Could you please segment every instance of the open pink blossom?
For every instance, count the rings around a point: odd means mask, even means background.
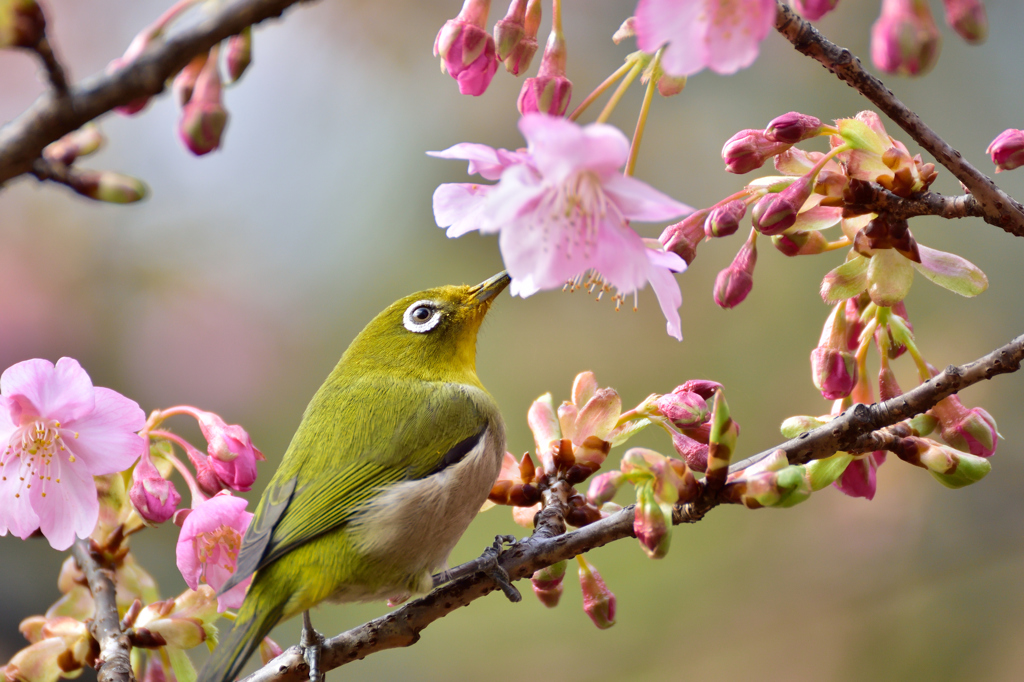
[[[223,490],[209,499],[195,506],[184,520],[176,547],[176,563],[188,586],[194,590],[201,584],[206,584],[218,591],[235,571],[239,549],[253,514],[245,511],[248,502]],[[220,612],[241,606],[247,587],[251,581],[251,577],[218,597],[218,608]]]
[[[776,12],[776,0],[640,0],[636,9],[635,31],[639,48],[652,54],[663,45],[668,45],[662,57],[661,65],[665,72],[674,76],[689,76],[707,67],[720,74],[730,74],[748,66],[756,59],[760,43],[772,27]]]
[[[55,365],[41,358],[14,364],[0,375],[0,470],[0,535],[11,533],[24,539],[39,529],[55,549],[67,549],[77,537],[87,538],[97,524],[99,507],[94,476],[125,471],[145,450],[145,441],[136,433],[145,426],[145,415],[137,403],[110,389],[93,386],[90,378],[75,359],[61,358]]]
[[[537,113],[524,115],[518,124],[528,144],[527,149],[512,152],[476,144],[460,144],[440,152],[428,152],[435,157],[469,160],[469,173],[478,173],[498,184],[450,183],[439,186],[432,197],[436,222],[453,238],[475,229],[482,233],[499,233],[499,247],[512,280],[511,293],[525,297],[541,290],[562,288],[567,281],[581,278],[590,270],[624,296],[636,292],[650,281],[668,320],[669,333],[681,339],[678,307],[682,300],[672,272],[683,272],[687,264],[675,254],[664,251],[655,240],[643,240],[630,226],[630,221],[668,221],[691,212],[691,208],[620,172],[630,151],[626,137],[614,127],[603,124],[579,125],[558,117]]]

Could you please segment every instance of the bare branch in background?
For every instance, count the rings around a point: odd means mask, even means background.
[[[286,9],[301,0],[230,0],[212,5],[213,10],[197,24],[168,37],[127,66],[111,74],[98,74],[71,88],[65,96],[52,89],[43,94],[21,115],[0,129],[0,185],[17,176],[32,172],[34,164],[47,145],[117,107],[162,92],[168,79],[182,69],[193,57],[208,51],[216,44],[252,25],[282,14]],[[47,70],[53,80],[54,75],[48,65]]]

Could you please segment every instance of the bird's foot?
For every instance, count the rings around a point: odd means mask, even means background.
[[[491,546],[485,549],[479,560],[484,563],[481,570],[495,581],[508,599],[514,603],[522,600],[521,594],[512,583],[509,575],[499,563],[500,554],[504,551],[504,545],[514,546],[518,541],[513,535],[498,535]]]
[[[320,667],[322,648],[325,638],[312,627],[309,612],[305,611],[303,615],[303,627],[300,639],[300,645],[302,649],[303,657],[309,669],[309,682],[322,682],[323,676]]]
[[[511,583],[509,575],[499,564],[498,560],[506,544],[511,546],[517,543],[516,537],[509,535],[498,535],[491,546],[485,549],[482,555],[478,558],[433,576],[433,584],[435,588],[452,581],[478,572],[482,572],[491,577],[498,585],[509,600],[513,602],[521,601],[521,594]]]

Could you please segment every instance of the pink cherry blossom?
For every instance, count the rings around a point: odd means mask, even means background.
[[[707,67],[720,74],[730,74],[748,66],[756,59],[760,43],[772,27],[776,12],[776,0],[640,0],[637,6],[635,28],[638,46],[645,52],[653,53],[663,45],[667,44],[661,63],[665,72],[674,76],[689,76]]]
[[[475,229],[485,234],[499,232],[499,245],[507,269],[512,278],[511,293],[525,297],[541,290],[562,288],[568,280],[580,280],[590,271],[624,296],[636,292],[650,281],[665,314],[670,335],[682,338],[678,308],[682,298],[672,272],[683,272],[687,264],[675,254],[663,250],[656,240],[643,240],[630,226],[630,221],[667,221],[692,212],[691,208],[670,198],[641,181],[620,173],[628,157],[629,143],[621,132],[608,124],[593,124],[583,127],[561,118],[534,113],[523,116],[518,124],[528,144],[527,150],[510,151],[477,144],[460,144],[440,152],[428,152],[435,157],[469,160],[469,173],[477,173],[497,184],[453,183],[439,185],[433,196],[435,220],[453,238]]]
[[[85,538],[93,531],[98,519],[99,507],[94,476],[125,471],[145,450],[145,440],[136,433],[145,426],[145,415],[137,403],[110,389],[93,386],[91,379],[76,360],[62,357],[55,365],[41,358],[14,364],[0,375],[0,465],[0,535],[11,533],[24,539],[39,529],[55,549],[64,550],[72,544],[76,536]]]
[[[253,514],[246,511],[247,501],[222,490],[209,499],[195,506],[184,520],[176,547],[176,563],[188,586],[194,590],[201,584],[207,584],[215,590],[219,589],[235,571],[239,549]],[[247,579],[218,597],[218,609],[221,613],[230,608],[240,607],[251,578]]]

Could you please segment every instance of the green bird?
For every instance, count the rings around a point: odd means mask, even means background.
[[[432,588],[432,573],[445,565],[448,555],[484,502],[498,475],[505,450],[505,429],[497,406],[476,375],[475,363],[477,332],[492,302],[511,280],[504,272],[474,286],[441,286],[404,297],[380,313],[358,334],[310,402],[279,467],[262,496],[240,549],[236,572],[221,592],[254,575],[233,627],[224,636],[199,675],[199,682],[225,682],[235,679],[258,644],[275,625],[326,600],[340,602],[378,600],[427,592]]]

